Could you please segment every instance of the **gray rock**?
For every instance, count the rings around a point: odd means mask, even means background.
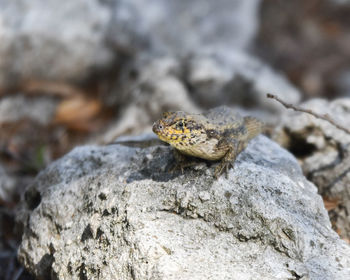
[[[189,92],[194,98],[197,103],[207,108],[228,103],[245,105],[247,107],[260,107],[277,112],[281,112],[281,107],[277,104],[266,99],[266,92],[276,92],[292,102],[297,103],[300,99],[300,92],[294,87],[281,75],[252,55],[246,53],[256,32],[258,8],[260,1],[222,0],[213,2],[206,0],[185,1],[173,0],[158,0],[150,1],[130,0],[126,2],[134,12],[125,12],[125,16],[131,24],[142,26],[145,37],[149,38],[150,47],[145,49],[148,54],[154,55],[165,54],[175,59],[179,65],[178,72],[184,87],[188,86]]]
[[[131,24],[138,24],[146,32],[151,40],[153,49],[155,50],[178,55],[186,55],[189,53],[196,52],[200,49],[246,49],[250,44],[253,39],[257,29],[259,0],[244,1],[240,0],[219,0],[214,2],[209,0],[155,0],[151,1],[143,0],[123,0],[129,5],[133,6],[134,13],[127,13],[131,16],[134,15],[134,20],[129,20]]]
[[[111,9],[98,0],[57,1],[53,0],[46,1],[42,0],[33,0],[29,2],[25,0],[6,0],[0,2],[0,84],[0,89],[15,85],[22,80],[45,79],[57,81],[80,81],[88,76],[93,68],[97,69],[106,67],[112,62],[115,55],[105,44],[107,28],[111,17]]]
[[[122,84],[117,84],[115,88],[115,95],[120,103],[122,104],[121,109],[122,114],[106,131],[99,142],[106,143],[113,142],[117,137],[127,134],[139,134],[144,132],[151,131],[151,124],[160,117],[164,111],[175,110],[183,110],[189,112],[199,112],[198,108],[190,98],[186,87],[180,76],[181,71],[180,62],[173,57],[162,56],[160,57],[143,57],[136,61],[132,67],[138,74],[138,80],[127,79],[123,80]]]
[[[111,17],[106,35],[108,43],[115,49],[123,54],[130,55],[135,53],[144,51],[145,52],[150,51],[152,48],[150,32],[153,32],[148,27],[145,20],[146,13],[150,3],[139,1],[135,2],[128,0],[111,0],[113,1],[108,1],[111,13]]]
[[[103,95],[105,104],[120,106],[125,110],[124,115],[128,118],[134,114],[134,108],[125,106],[125,100],[133,101],[139,96],[126,94],[121,84],[126,85],[130,80],[123,81],[110,92],[107,88],[111,80],[122,80],[129,74],[127,65],[138,62],[139,57],[148,56],[155,61],[149,73],[159,72],[158,67],[165,67],[163,54],[176,69],[177,74],[165,76],[146,74],[144,66],[135,69],[143,76],[147,76],[148,80],[142,79],[142,83],[155,94],[150,98],[144,90],[140,91],[144,99],[155,100],[148,108],[149,111],[161,111],[157,106],[164,107],[176,104],[172,109],[193,109],[188,98],[184,101],[184,95],[190,92],[199,104],[208,107],[226,103],[246,105],[250,107],[257,105],[277,111],[281,108],[273,102],[266,101],[265,95],[267,91],[280,92],[292,102],[299,102],[299,92],[283,78],[257,59],[244,53],[249,47],[256,31],[259,0],[244,1],[236,0],[203,1],[165,0],[142,1],[138,0],[87,1],[63,2],[35,0],[28,3],[24,0],[5,0],[0,3],[0,86],[0,91],[12,86],[18,86],[33,81],[45,81],[82,84],[101,70],[105,70],[103,79],[97,77],[105,91]],[[127,132],[140,132],[139,128],[125,129],[117,122],[117,135]],[[117,76],[107,69],[120,66]],[[153,112],[141,112],[137,117],[144,116]],[[144,128],[146,121],[139,125]]]
[[[34,0],[29,3],[24,0],[5,0],[0,2],[0,39],[2,43],[0,47],[0,89],[20,84],[22,81],[41,80],[72,82],[82,82],[97,70],[107,69],[118,61],[120,54],[129,56],[139,52],[150,53],[160,52],[175,55],[183,55],[203,49],[244,49],[250,44],[256,31],[259,0],[246,1],[238,0],[220,0],[215,2],[198,0],[194,1],[162,0],[147,1],[133,0],[114,0],[110,1],[84,0],[58,2],[54,0],[45,1],[41,0]]]
[[[177,62],[179,77],[182,81],[183,87],[187,87],[197,103],[207,108],[223,104],[242,104],[248,107],[260,107],[277,112],[281,112],[281,107],[277,104],[266,99],[266,92],[278,92],[292,102],[297,103],[300,99],[300,92],[294,87],[281,75],[252,55],[246,53],[256,31],[259,1],[221,0],[213,2],[205,0],[188,1],[170,0],[157,0],[151,1],[127,0],[128,9],[122,14],[126,22],[148,38],[149,46],[142,51],[152,57],[164,53]],[[143,72],[137,65],[137,72]],[[121,37],[117,32],[116,34],[117,39]],[[153,74],[148,75],[152,80]],[[154,66],[160,66],[156,62]]]
[[[350,279],[350,247],[332,230],[326,211],[314,185],[305,179],[298,164],[292,155],[264,136],[259,136],[251,141],[246,150],[239,156],[234,169],[230,170],[228,178],[213,179],[214,164],[208,166],[204,162],[195,168],[186,169],[184,174],[167,172],[174,162],[171,147],[154,143],[148,147],[136,146],[137,138],[131,146],[130,139],[122,139],[124,143],[101,147],[89,146],[77,148],[39,174],[34,183],[26,191],[22,211],[18,218],[24,225],[24,234],[18,254],[20,260],[36,277],[62,279],[295,279]]]
[[[15,209],[12,208],[13,205],[18,202],[19,197],[23,194],[26,188],[29,184],[33,182],[34,177],[29,174],[19,174],[15,172],[4,162],[0,162],[0,196],[1,212],[4,212],[0,214],[8,215],[5,213],[11,213],[12,218],[14,221],[14,217]],[[7,224],[2,224],[0,220],[0,236],[4,237],[9,232]],[[0,243],[5,242],[6,244],[6,238],[3,239],[5,240],[1,240]],[[7,205],[10,209],[5,209]],[[0,252],[1,250],[1,244],[0,246]]]
[[[269,66],[264,64],[254,57],[241,52],[236,51],[231,53],[215,54],[211,52],[206,52],[182,59],[172,56],[139,56],[128,68],[124,69],[124,73],[134,73],[135,78],[131,75],[126,75],[116,82],[113,93],[109,95],[110,101],[119,105],[122,113],[115,122],[106,131],[99,142],[108,143],[123,134],[137,134],[149,131],[150,126],[165,110],[181,110],[192,113],[201,111],[196,104],[209,108],[223,104],[229,104],[242,105],[254,110],[259,117],[269,124],[277,121],[276,114],[284,111],[283,106],[265,97],[267,92],[279,92],[282,98],[294,103],[298,103],[300,99],[300,92],[294,87],[281,75],[273,71]]]
[[[54,116],[56,111],[58,100],[49,96],[33,97],[27,97],[19,94],[5,97],[0,100],[0,124],[15,122],[17,122],[21,120],[28,119],[38,123],[42,125],[47,125],[52,122]]]
[[[1,164],[0,167],[0,200],[8,202],[11,202],[12,200],[13,195],[15,194],[16,186],[16,181],[14,177],[9,176]]]
[[[202,105],[208,107],[212,107],[221,104],[239,104],[249,108],[259,107],[269,111],[280,113],[283,109],[279,104],[266,98],[266,93],[272,92],[294,104],[300,102],[300,92],[283,76],[275,71],[269,66],[253,56],[236,50],[231,50],[222,53],[216,52],[201,53],[185,61],[187,77],[186,75],[187,82],[191,87],[195,99]]]
[[[350,195],[349,191],[350,181],[350,135],[332,125],[325,121],[304,113],[292,112],[286,112],[280,124],[276,129],[274,133],[273,138],[287,148],[299,158],[301,163],[304,174],[318,187],[319,191],[325,198],[339,200],[336,208],[331,210],[329,214],[334,225],[337,230],[343,238],[350,239]],[[330,102],[326,100],[318,99],[313,99],[300,105],[304,108],[310,109],[321,114],[327,114],[338,123],[346,127],[350,127],[350,98],[342,98]]]

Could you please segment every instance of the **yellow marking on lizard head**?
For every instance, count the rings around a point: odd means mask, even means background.
[[[170,144],[176,148],[180,150],[185,150],[196,143],[198,139],[200,134],[205,134],[205,130],[199,125],[195,121],[192,117],[192,115],[189,115],[184,112],[179,111],[177,112],[166,112],[163,114],[163,118],[155,122],[153,126],[153,132],[157,134],[160,140],[164,141]]]

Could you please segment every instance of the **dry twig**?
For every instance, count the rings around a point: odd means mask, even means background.
[[[308,114],[312,115],[317,118],[322,119],[332,124],[332,125],[345,132],[348,134],[350,134],[350,130],[347,128],[337,123],[327,114],[320,114],[316,113],[309,109],[304,109],[296,106],[292,104],[289,104],[285,102],[278,97],[272,94],[268,93],[267,96],[269,98],[274,99],[279,102],[285,107],[288,109],[292,109],[295,111],[303,112]]]

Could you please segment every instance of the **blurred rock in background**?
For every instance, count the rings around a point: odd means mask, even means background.
[[[349,96],[350,92],[349,75],[350,67],[349,63],[350,59],[350,1],[322,0],[303,1],[263,0],[261,4],[259,30],[256,37],[255,51],[261,57],[267,61],[275,68],[283,71],[292,82],[302,90],[306,97],[313,97],[322,96],[333,99],[337,96]]]
[[[42,81],[40,80],[71,82],[82,82],[92,74],[92,70],[108,67],[113,63],[116,55],[105,43],[106,35],[112,12],[107,6],[98,1],[93,0],[85,1],[50,1],[35,0],[30,2],[23,0],[15,0],[13,1],[1,1],[0,6],[0,39],[2,43],[0,47],[0,88],[2,92],[8,88],[16,87],[32,81]]]
[[[281,96],[295,103],[299,102],[300,98],[300,92],[294,87],[281,75],[255,57],[246,53],[238,51],[230,52],[205,54],[201,53],[185,61],[187,82],[192,93],[194,100],[205,108],[226,104],[239,105],[249,109],[256,108],[275,113],[281,113],[281,106],[266,99],[266,93],[277,90]]]

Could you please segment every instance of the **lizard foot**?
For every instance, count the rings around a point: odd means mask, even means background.
[[[225,177],[228,178],[228,172],[230,168],[233,168],[233,163],[230,161],[224,161],[220,162],[218,166],[217,166],[215,170],[214,176],[217,180],[223,173],[225,173]]]
[[[181,171],[181,175],[182,174],[184,173],[184,169],[188,167],[194,166],[198,163],[191,161],[193,162],[190,161],[186,162],[176,162],[173,167],[169,170],[169,172],[173,172],[172,173],[177,171]]]

